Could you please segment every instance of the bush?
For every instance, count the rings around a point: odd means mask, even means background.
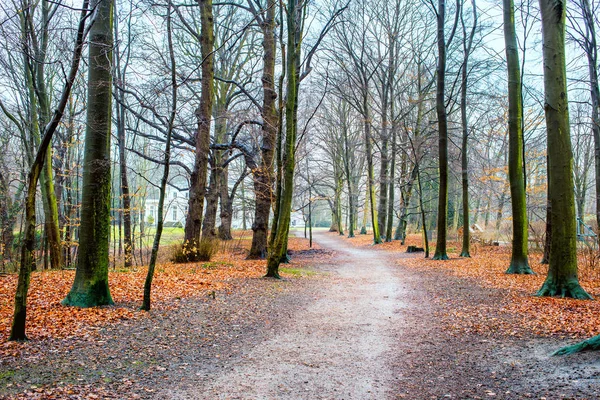
[[[215,238],[202,238],[197,249],[191,249],[187,248],[181,243],[177,244],[172,247],[172,251],[171,260],[175,263],[182,263],[202,261],[210,261],[213,256],[218,252],[219,246],[219,241]]]

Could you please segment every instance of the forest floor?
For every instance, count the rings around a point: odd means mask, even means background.
[[[0,276],[0,398],[28,398],[269,399],[436,399],[440,398],[559,399],[600,398],[600,356],[593,352],[564,357],[549,357],[555,349],[598,331],[599,302],[536,298],[531,295],[543,280],[542,266],[532,264],[539,276],[513,277],[502,274],[507,258],[506,248],[474,248],[474,258],[437,262],[422,259],[422,254],[408,255],[398,242],[372,246],[367,235],[348,240],[333,233],[316,232],[316,248],[308,249],[307,240],[296,238],[291,241],[292,263],[284,267],[282,281],[261,278],[264,263],[244,261],[242,251],[230,249],[208,264],[175,267],[166,263],[157,272],[155,309],[148,313],[137,311],[143,271],[112,271],[110,281],[117,306],[90,310],[67,309],[58,305],[72,278],[72,271],[33,274],[30,335],[31,342],[5,343],[15,276]],[[596,297],[600,293],[592,277],[582,283]]]

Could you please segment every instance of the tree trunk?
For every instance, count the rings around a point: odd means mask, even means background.
[[[301,25],[303,10],[298,4],[298,0],[288,0],[287,7],[287,22],[288,34],[287,47],[288,51],[286,63],[287,75],[286,101],[285,110],[286,115],[285,132],[285,152],[283,156],[283,183],[281,195],[279,200],[280,208],[278,215],[277,229],[270,247],[268,256],[266,277],[280,278],[279,273],[279,265],[286,254],[293,196],[297,123],[300,59],[302,30]]]
[[[542,287],[537,294],[541,296],[557,296],[584,299],[591,298],[580,285],[578,279],[574,193],[573,174],[573,157],[571,147],[566,78],[565,47],[565,25],[566,5],[563,0],[540,0],[542,24],[545,100],[545,110],[548,140],[549,180],[549,199],[551,203],[551,246],[548,275]]]
[[[126,139],[125,126],[125,118],[126,108],[123,103],[124,99],[123,93],[118,90],[117,85],[115,85],[116,96],[120,97],[120,102],[115,108],[117,116],[116,121],[119,154],[120,182],[120,193],[122,200],[122,204],[123,208],[122,213],[124,253],[124,267],[127,268],[131,267],[133,259],[132,252],[131,211],[131,202],[127,171]],[[121,75],[119,79],[124,85],[124,75],[119,66],[119,57],[116,57],[117,65],[116,72]]]
[[[26,325],[27,299],[32,264],[34,263],[33,252],[34,248],[36,219],[35,208],[35,202],[37,183],[46,158],[47,152],[50,147],[53,135],[60,122],[67,104],[79,68],[84,42],[88,5],[88,1],[84,0],[80,17],[70,70],[59,102],[53,115],[45,129],[37,153],[32,161],[31,168],[28,177],[28,184],[26,200],[26,211],[24,240],[21,249],[21,257],[17,288],[15,296],[13,320],[9,340],[26,340]]]
[[[196,146],[195,161],[190,180],[189,198],[184,237],[184,251],[188,261],[197,261],[200,257],[199,253],[205,195],[207,179],[208,159],[210,144],[210,130],[214,92],[214,38],[212,0],[198,0],[201,22],[201,34],[202,78],[200,104],[196,112],[198,123],[198,128],[196,136]]]
[[[552,233],[551,222],[551,206],[549,197],[548,195],[547,204],[546,214],[545,237],[543,255],[543,259],[539,262],[542,264],[549,264],[550,258],[551,237]]]
[[[154,272],[158,254],[164,221],[164,208],[166,193],[166,188],[169,176],[171,152],[171,141],[174,123],[177,110],[177,96],[176,63],[173,47],[171,23],[171,9],[172,5],[171,0],[169,0],[167,14],[167,24],[166,28],[171,72],[171,110],[168,123],[164,155],[164,168],[159,190],[159,197],[157,217],[157,225],[153,243],[149,265],[144,287],[144,291],[143,302],[141,308],[142,310],[149,311],[151,307],[151,290]]]
[[[216,219],[217,215],[220,191],[221,190],[220,185],[221,182],[220,175],[222,171],[220,164],[221,163],[220,150],[212,150],[212,166],[210,170],[210,173],[208,189],[206,193],[206,207],[203,220],[202,233],[202,238],[216,238]],[[221,143],[217,138],[214,142]]]
[[[512,217],[513,233],[511,261],[506,273],[513,274],[533,274],[528,261],[528,229],[524,173],[523,166],[524,162],[523,158],[522,101],[522,90],[517,41],[514,19],[514,0],[503,0],[504,32],[507,62],[508,80],[509,120],[508,124],[509,138],[509,159],[508,163],[512,210]]]
[[[355,237],[355,215],[356,211],[355,209],[354,194],[353,190],[351,170],[350,165],[350,152],[348,136],[348,127],[345,122],[342,127],[343,138],[344,142],[344,166],[346,178],[348,194],[348,237],[351,238]]]
[[[110,142],[111,134],[112,88],[113,10],[113,0],[94,0],[92,6],[96,7],[97,16],[90,31],[87,114],[84,156],[79,253],[75,278],[72,288],[61,304],[70,306],[87,307],[113,304],[108,284],[110,220],[111,174]]]
[[[468,167],[468,136],[467,113],[467,97],[468,75],[468,63],[472,47],[473,40],[477,26],[477,10],[475,0],[473,0],[473,25],[467,42],[466,30],[463,16],[461,15],[461,20],[463,31],[463,49],[464,55],[462,69],[461,102],[462,145],[461,150],[462,182],[463,233],[462,244],[461,257],[470,257],[470,228],[469,215],[470,211],[469,206],[469,190]]]
[[[373,233],[373,244],[379,244],[382,242],[380,237],[378,213],[377,212],[375,188],[373,157],[372,140],[372,136],[371,131],[372,127],[371,123],[367,96],[365,95],[363,98],[364,125],[365,143],[367,163],[367,191],[369,199],[371,218]]]
[[[275,27],[275,20],[276,0],[267,0],[267,8],[265,12],[264,23],[261,27],[263,34],[263,73],[262,77],[263,93],[262,118],[263,119],[262,132],[261,161],[260,167],[254,174],[254,188],[256,201],[254,222],[252,226],[253,234],[251,247],[248,258],[253,259],[265,258],[267,251],[269,217],[273,195],[273,172],[274,150],[279,120],[276,105],[277,94],[275,88],[275,68],[276,52],[274,31]]]
[[[446,247],[447,227],[448,187],[448,146],[447,115],[445,103],[445,84],[446,62],[445,21],[445,0],[438,0],[437,21],[437,35],[438,55],[437,78],[436,110],[437,112],[438,122],[439,170],[439,181],[438,204],[437,227],[437,240],[435,253],[433,259],[436,260],[447,260],[448,258]]]

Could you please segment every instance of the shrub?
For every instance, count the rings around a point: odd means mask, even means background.
[[[171,260],[176,263],[182,263],[202,261],[210,261],[213,256],[218,252],[219,246],[219,241],[215,238],[202,238],[197,249],[189,249],[184,247],[182,243],[177,244],[172,247],[172,251]]]

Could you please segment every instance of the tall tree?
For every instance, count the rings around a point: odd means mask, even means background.
[[[268,225],[273,195],[273,164],[275,147],[279,118],[276,106],[277,93],[275,89],[275,63],[276,59],[275,22],[276,0],[267,0],[266,7],[263,14],[256,14],[263,34],[263,69],[262,82],[263,88],[262,121],[262,135],[261,158],[260,166],[254,174],[254,188],[256,200],[254,221],[252,227],[253,234],[251,247],[248,257],[250,259],[265,258],[267,249]]]
[[[528,261],[528,230],[524,173],[523,162],[523,129],[522,120],[523,116],[521,75],[514,17],[514,0],[503,0],[504,33],[508,76],[508,99],[509,107],[508,111],[509,151],[509,158],[508,162],[510,189],[511,194],[513,234],[511,262],[506,272],[512,274],[533,274]]]
[[[292,206],[292,200],[294,184],[295,156],[297,131],[298,93],[300,81],[300,66],[302,30],[304,16],[305,4],[299,4],[299,0],[287,0],[287,25],[288,37],[287,41],[286,70],[287,80],[285,110],[285,146],[283,157],[282,191],[276,200],[280,205],[276,230],[270,243],[267,264],[267,277],[279,278],[279,265],[287,250],[287,244]]]
[[[212,5],[212,0],[198,0],[201,22],[201,46],[202,64],[201,68],[202,74],[201,94],[199,107],[196,111],[197,123],[197,131],[195,137],[195,159],[190,181],[188,213],[186,219],[184,241],[184,252],[188,261],[195,261],[199,259],[200,243],[208,167],[208,158],[210,146],[210,133],[214,92],[214,37]]]
[[[591,298],[580,285],[578,278],[575,209],[573,174],[573,157],[571,146],[567,90],[565,51],[565,25],[566,5],[564,0],[540,0],[542,28],[545,100],[544,104],[546,119],[548,158],[549,200],[551,204],[551,238],[548,276],[537,294],[541,296],[557,296],[584,299]]]
[[[437,217],[437,240],[435,252],[433,260],[447,260],[448,258],[446,247],[447,235],[448,182],[448,129],[447,114],[445,96],[446,52],[448,45],[445,38],[445,26],[446,5],[445,0],[438,0],[438,7],[436,12],[437,20],[437,38],[438,54],[437,77],[436,106],[438,121],[439,170],[438,212]],[[455,23],[449,41],[451,41],[457,24]],[[456,13],[457,17],[459,13],[459,0],[457,0],[457,7]]]
[[[461,112],[462,137],[461,156],[462,178],[462,201],[463,223],[463,232],[461,257],[470,257],[470,251],[469,194],[468,159],[468,139],[469,135],[468,131],[467,110],[467,95],[469,67],[469,58],[472,51],[473,41],[477,27],[477,9],[475,0],[472,0],[473,24],[469,35],[467,35],[463,13],[461,9],[461,24],[463,32],[463,62],[461,68],[462,79],[461,86],[461,102],[460,106]]]
[[[25,237],[21,249],[21,257],[17,288],[15,294],[15,302],[13,318],[9,340],[27,340],[26,329],[27,299],[31,270],[35,262],[33,255],[36,225],[36,211],[35,202],[37,186],[53,136],[61,120],[70,97],[72,87],[77,76],[83,49],[86,31],[86,22],[89,16],[88,9],[89,4],[88,0],[84,0],[81,8],[80,17],[70,70],[58,104],[51,118],[45,128],[41,143],[29,171],[25,213]]]
[[[151,307],[151,291],[153,278],[164,224],[164,207],[166,195],[166,187],[168,182],[169,176],[171,152],[171,142],[174,124],[177,111],[177,87],[176,64],[172,36],[172,1],[168,0],[166,23],[167,43],[170,67],[171,101],[171,108],[168,122],[166,139],[164,154],[164,166],[163,175],[160,183],[157,216],[157,225],[151,252],[151,256],[144,287],[143,302],[141,308],[142,310],[149,311]]]
[[[94,0],[91,5],[97,14],[90,31],[87,114],[83,170],[83,180],[81,210],[81,224],[79,232],[79,251],[75,278],[71,290],[61,304],[71,306],[86,307],[113,304],[108,281],[110,224],[111,170],[110,150],[112,98],[113,9],[114,0]]]
[[[116,76],[114,82],[115,89],[114,94],[118,102],[115,107],[118,148],[119,154],[119,164],[120,192],[122,204],[122,209],[121,214],[123,223],[124,261],[124,267],[127,268],[132,265],[133,257],[133,249],[131,223],[131,198],[127,170],[127,160],[125,123],[127,110],[125,104],[125,90],[119,90],[119,86],[125,88],[131,52],[131,26],[132,14],[130,10],[127,22],[127,45],[125,49],[120,49],[122,41],[119,38],[119,29],[118,18],[115,18],[114,25],[114,32],[116,40],[115,53],[115,72]]]
[[[591,125],[591,129],[594,141],[595,155],[595,160],[596,218],[597,226],[600,227],[600,93],[598,67],[598,46],[596,34],[596,22],[594,19],[594,13],[589,0],[578,0],[577,4],[581,11],[584,26],[582,29],[579,25],[575,25],[574,31],[578,32],[581,38],[577,40],[587,57],[589,76],[591,104],[592,106]]]

